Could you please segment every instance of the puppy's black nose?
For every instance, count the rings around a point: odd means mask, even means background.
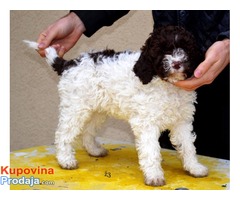
[[[180,68],[181,62],[179,61],[174,61],[173,64],[173,68],[177,70]]]

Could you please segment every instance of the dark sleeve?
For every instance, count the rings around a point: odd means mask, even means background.
[[[230,39],[230,11],[228,10],[229,11],[224,11],[224,15],[223,15],[222,19],[219,24],[221,32],[219,34],[217,38],[217,40],[222,40],[227,38]]]
[[[84,33],[84,35],[86,35],[88,37],[92,36],[94,33],[102,27],[105,26],[109,26],[111,25],[117,20],[128,13],[130,11],[126,10],[72,10],[69,12],[74,12],[81,20],[84,23],[86,30]]]

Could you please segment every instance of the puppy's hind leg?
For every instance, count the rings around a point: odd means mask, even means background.
[[[86,109],[75,108],[72,106],[60,106],[60,114],[58,127],[55,136],[56,154],[59,165],[63,168],[68,169],[74,169],[78,167],[78,163],[75,157],[75,152],[73,148],[73,143],[76,137],[77,136],[82,133],[83,128],[87,120],[88,120],[91,115],[90,111]]]
[[[197,177],[204,177],[208,175],[208,168],[198,162],[196,154],[196,150],[194,144],[195,139],[196,137],[192,132],[193,129],[192,124],[183,122],[178,124],[171,130],[170,135],[170,140],[178,152],[182,161],[183,166],[185,170],[189,172],[192,176]]]
[[[104,123],[106,119],[106,115],[98,113],[94,113],[91,117],[91,120],[86,124],[83,135],[83,145],[88,153],[89,153],[89,155],[97,157],[102,157],[107,155],[108,153],[108,151],[104,148],[96,141],[95,136],[96,138],[98,128]]]

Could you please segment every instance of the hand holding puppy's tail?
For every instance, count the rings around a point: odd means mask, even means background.
[[[46,60],[49,65],[53,67],[54,71],[56,71],[58,75],[61,75],[64,70],[68,68],[68,65],[69,61],[63,60],[65,59],[59,57],[57,53],[56,49],[50,46],[49,47],[45,49]],[[32,48],[36,50],[39,50],[38,43],[33,41],[25,40],[22,41],[27,44],[30,48]]]
[[[46,60],[48,63],[48,64],[52,66],[54,64],[55,60],[58,56],[56,50],[52,47],[51,46],[45,49],[46,56]],[[30,48],[32,48],[36,50],[39,50],[39,43],[32,41],[27,40],[23,40],[23,42],[27,44]]]
[[[40,45],[36,42],[27,40],[23,40],[23,42],[27,44],[30,48],[32,48],[36,50],[39,50],[38,45]]]

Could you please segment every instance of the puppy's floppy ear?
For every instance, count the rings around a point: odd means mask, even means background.
[[[152,63],[149,59],[147,55],[147,53],[142,53],[139,59],[136,63],[133,69],[134,72],[136,76],[138,76],[142,83],[144,84],[148,84],[156,74],[153,68],[153,64]]]
[[[148,84],[152,80],[155,75],[157,75],[156,71],[154,68],[154,67],[156,60],[155,61],[156,57],[153,55],[152,40],[152,35],[154,34],[151,34],[151,35],[147,40],[145,44],[141,49],[142,52],[140,56],[133,69],[134,72],[137,77],[139,77],[139,78],[143,84]]]

